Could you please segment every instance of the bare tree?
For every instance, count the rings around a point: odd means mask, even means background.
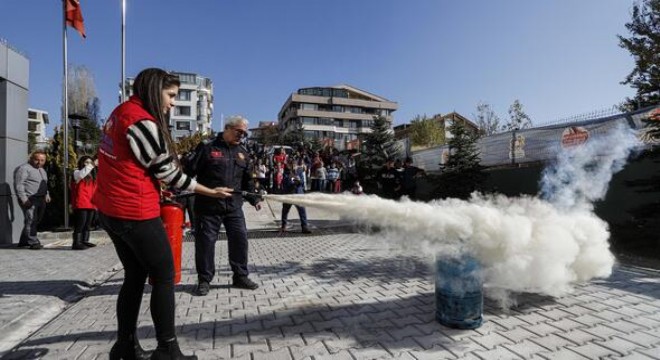
[[[95,153],[100,137],[100,130],[99,126],[100,116],[100,102],[97,94],[93,75],[85,66],[70,64],[68,71],[68,109],[69,115],[74,114],[86,117],[77,124],[78,128],[78,140],[83,143],[83,147],[77,149],[86,153]],[[70,132],[73,128],[73,124],[70,124]],[[62,118],[64,118],[63,109],[62,110]]]
[[[97,97],[96,90],[92,73],[84,66],[70,64],[68,71],[68,110],[69,114],[78,114],[87,116],[91,118],[89,112],[89,108]]]
[[[482,134],[487,136],[499,132],[500,128],[500,119],[491,108],[490,104],[480,102],[477,106],[477,114],[472,116],[476,119],[476,122]]]

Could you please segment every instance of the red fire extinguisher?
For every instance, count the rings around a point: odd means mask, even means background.
[[[184,219],[184,212],[182,206],[176,202],[168,201],[161,202],[161,219],[164,225],[172,253],[175,273],[174,283],[176,284],[180,283],[181,279],[182,246]],[[152,279],[150,278],[148,283],[152,284]]]

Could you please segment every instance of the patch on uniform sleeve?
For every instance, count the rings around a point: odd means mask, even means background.
[[[223,153],[221,151],[217,150],[212,150],[210,153],[211,157],[214,158],[221,158],[223,157]]]

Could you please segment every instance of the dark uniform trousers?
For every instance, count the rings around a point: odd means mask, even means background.
[[[247,277],[249,273],[247,268],[248,256],[248,243],[246,225],[242,207],[222,215],[212,214],[197,213],[195,228],[195,256],[196,268],[198,275],[198,280],[210,283],[215,274],[215,243],[218,237],[221,226],[225,226],[227,236],[229,261],[231,269],[235,277]]]

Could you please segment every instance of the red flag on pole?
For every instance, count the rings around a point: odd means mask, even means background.
[[[84,38],[86,38],[83,19],[79,0],[66,0],[66,24],[76,29],[80,34]]]

